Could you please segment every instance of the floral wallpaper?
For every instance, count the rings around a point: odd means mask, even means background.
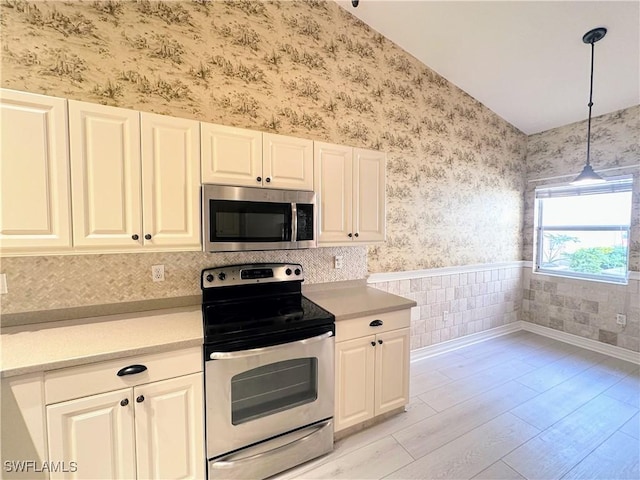
[[[595,171],[606,177],[630,174],[634,175],[632,208],[629,270],[640,272],[640,104],[626,109],[597,117],[592,120],[591,145],[591,164]],[[586,158],[586,121],[582,121],[530,136],[527,145],[527,187],[525,193],[525,214],[523,256],[523,260],[533,260],[535,188],[542,185],[565,183],[575,177],[583,168]]]
[[[47,2],[3,0],[0,6],[2,87],[99,103],[385,151],[388,155],[387,177],[387,242],[368,248],[368,272],[397,271],[517,260],[521,258],[526,136],[471,97],[332,2],[319,0],[273,1],[238,0],[232,1],[120,1],[114,0]]]

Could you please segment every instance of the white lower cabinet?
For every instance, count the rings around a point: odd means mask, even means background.
[[[49,475],[53,479],[204,479],[205,472],[203,386],[203,375],[202,371],[156,381],[148,381],[201,368],[195,361],[201,362],[199,349],[191,349],[175,356],[176,360],[190,360],[182,367],[164,368],[169,359],[154,355],[71,368],[45,374],[45,396],[56,400],[81,393],[85,396],[47,405],[46,414],[49,459],[53,462],[60,462],[63,467]],[[117,372],[129,365],[144,365],[147,370],[131,375],[117,376]],[[92,395],[86,395],[87,388],[94,390],[101,384],[110,389],[117,382],[128,387]],[[108,379],[93,384],[89,378]],[[82,386],[68,388],[81,382]]]
[[[199,373],[145,385],[134,388],[135,406],[135,431],[137,462],[137,478],[174,479],[204,478],[204,462],[202,438],[204,437],[203,398],[203,375]],[[144,398],[144,402],[138,403],[139,398]]]
[[[49,445],[49,458],[55,461],[64,460],[69,472],[51,472],[51,479],[76,478],[96,479],[107,478],[135,478],[134,416],[133,407],[131,403],[131,388],[73,400],[53,405],[47,407],[47,421]],[[128,405],[120,405],[126,401]]]
[[[360,423],[382,414],[405,406],[409,400],[409,330],[410,314],[408,309],[396,312],[336,322],[336,390],[334,422],[336,432]]]

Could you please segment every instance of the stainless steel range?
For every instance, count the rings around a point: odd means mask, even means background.
[[[328,452],[333,449],[334,369],[334,316],[301,295],[301,285],[304,279],[302,267],[297,264],[253,264],[204,269],[202,275],[204,333],[207,456],[209,479],[252,479],[265,478]]]

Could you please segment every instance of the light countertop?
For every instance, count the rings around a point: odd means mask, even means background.
[[[346,282],[343,286],[331,285],[324,288],[322,284],[312,285],[307,288],[303,288],[303,294],[309,299],[323,308],[334,314],[336,322],[358,317],[391,312],[410,308],[416,306],[416,302],[406,298],[363,285],[352,285]]]
[[[203,335],[201,306],[194,306],[80,319],[3,328],[0,337],[0,368],[2,377],[6,377],[84,364],[135,355],[165,351],[203,345]]]
[[[9,377],[30,373],[40,372],[129,356],[166,351],[203,345],[202,307],[198,304],[184,307],[108,315],[3,328],[0,337],[0,377]],[[417,305],[414,301],[369,287],[363,282],[338,282],[334,284],[316,284],[303,287],[303,295],[335,315],[336,321],[406,309]]]

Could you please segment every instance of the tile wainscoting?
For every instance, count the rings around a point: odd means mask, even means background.
[[[522,262],[505,263],[445,268],[406,272],[371,275],[368,280],[370,286],[415,300],[418,305],[412,309],[411,338],[411,350],[417,349],[505,325],[519,320],[522,295]]]
[[[418,305],[412,309],[411,350],[416,350],[510,324],[520,320],[635,352],[640,352],[640,303],[638,299],[640,291],[640,274],[631,271],[628,286],[534,274],[529,261],[514,262],[402,272],[374,274],[367,279],[370,286],[415,300]],[[626,314],[626,326],[616,325],[616,313]]]
[[[640,303],[638,299],[640,278],[636,272],[631,272],[631,277],[627,285],[588,281],[538,274],[533,274],[531,266],[524,266],[523,271],[523,295],[521,316],[522,320],[637,352],[640,351]],[[626,326],[618,325],[615,318],[618,313],[626,314]]]

